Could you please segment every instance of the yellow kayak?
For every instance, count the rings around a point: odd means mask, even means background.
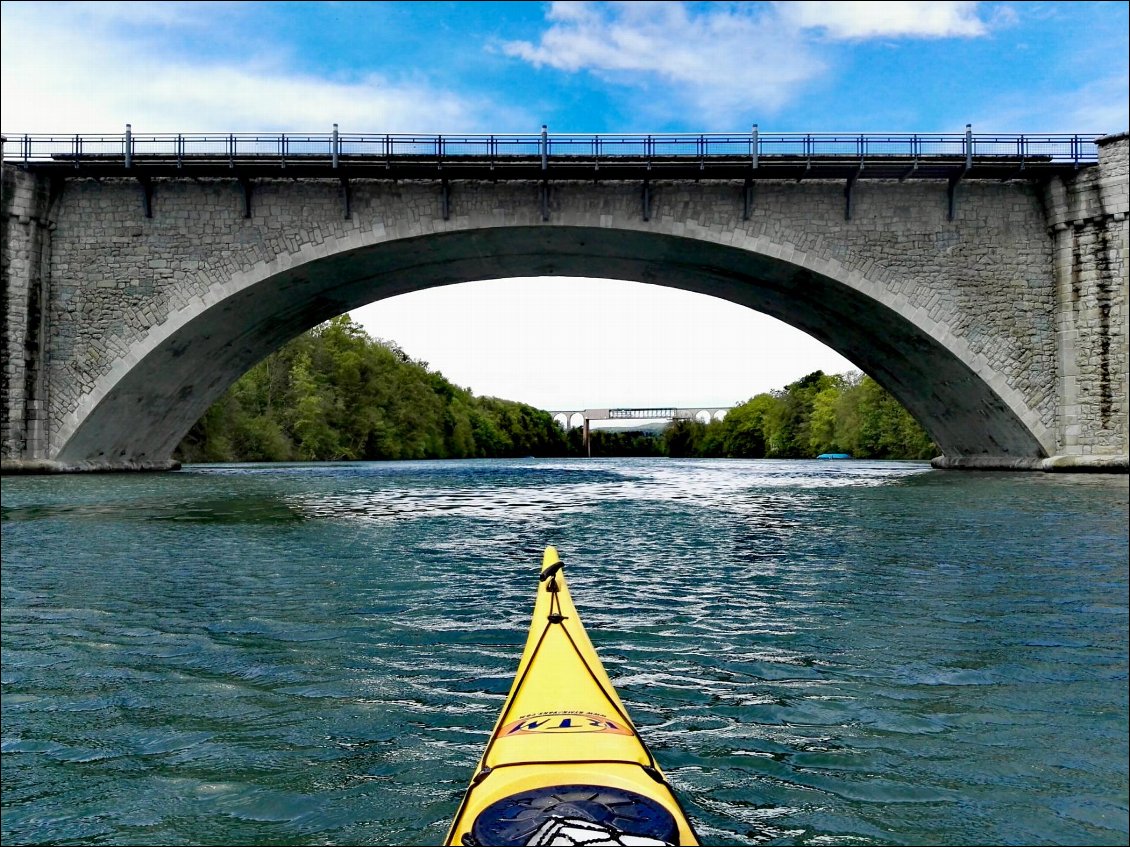
[[[504,847],[511,845],[697,845],[700,841],[654,758],[635,729],[596,654],[569,595],[556,548],[546,548],[529,635],[511,690],[445,841],[445,845]]]

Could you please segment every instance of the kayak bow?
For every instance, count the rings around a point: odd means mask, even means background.
[[[638,734],[598,658],[573,605],[555,547],[546,548],[530,630],[511,690],[445,841],[445,845],[506,845],[698,845],[697,835],[649,750]]]

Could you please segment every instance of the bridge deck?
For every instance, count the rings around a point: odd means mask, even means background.
[[[1069,173],[1092,163],[1069,163],[1048,158],[1030,159],[1002,156],[975,158],[969,167],[961,156],[912,159],[897,156],[872,157],[864,161],[827,158],[808,159],[794,156],[762,157],[755,169],[748,161],[717,159],[702,162],[671,159],[620,158],[613,162],[579,159],[551,162],[543,169],[539,160],[492,161],[475,157],[452,159],[401,157],[393,159],[343,155],[336,165],[318,156],[224,158],[198,155],[181,157],[135,156],[127,168],[121,155],[59,155],[46,159],[8,161],[30,170],[54,172],[66,177],[141,177],[268,178],[414,180],[562,181],[763,180],[932,179],[1021,180],[1042,178],[1055,173]]]

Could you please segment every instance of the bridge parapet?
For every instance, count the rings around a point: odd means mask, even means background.
[[[708,177],[719,168],[735,165],[769,176],[775,169],[800,167],[813,177],[825,165],[850,166],[862,177],[950,177],[957,166],[967,178],[998,178],[1001,172],[1018,172],[1026,168],[1074,168],[1097,161],[1096,134],[974,134],[969,126],[964,133],[939,134],[807,133],[762,133],[755,124],[750,133],[567,134],[487,135],[427,135],[344,133],[304,134],[219,133],[134,134],[129,124],[122,135],[11,135],[3,138],[3,160],[28,166],[59,166],[87,174],[172,168],[176,171],[244,167],[356,169],[386,169],[389,179],[404,175],[394,169],[423,164],[435,168],[454,166],[484,167],[496,178],[525,178],[530,165],[540,171],[558,168],[553,178],[566,178],[581,165],[591,168],[626,166],[650,170],[690,166]]]

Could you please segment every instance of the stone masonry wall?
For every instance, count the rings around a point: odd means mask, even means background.
[[[0,265],[5,283],[0,289],[0,347],[3,363],[0,373],[0,398],[4,412],[0,427],[0,455],[13,458],[43,455],[46,449],[47,413],[44,391],[43,345],[46,341],[43,325],[43,302],[48,279],[45,272],[50,250],[52,224],[48,219],[51,198],[49,182],[9,167],[4,167],[0,176]]]
[[[1057,282],[1057,333],[1060,410],[1056,432],[1062,453],[1072,455],[1126,455],[1128,438],[1130,353],[1128,301],[1130,262],[1128,255],[1128,209],[1130,205],[1130,135],[1120,134],[1100,141],[1100,167],[1085,170],[1066,184],[1053,184],[1049,190],[1049,227],[1055,242],[1055,266]]]
[[[235,180],[155,182],[152,218],[144,218],[141,190],[135,181],[69,180],[60,201],[52,257],[50,412],[55,430],[134,344],[170,312],[202,299],[208,290],[241,274],[268,276],[280,255],[298,256],[450,230],[512,225],[539,226],[579,225],[645,230],[730,244],[771,244],[781,257],[833,262],[865,277],[875,290],[902,304],[902,313],[927,317],[984,359],[996,375],[1025,399],[1035,424],[1053,431],[1057,423],[1056,372],[1056,279],[1041,192],[1030,183],[962,183],[958,188],[956,220],[946,221],[946,185],[938,182],[857,182],[851,220],[845,220],[842,182],[759,182],[750,219],[743,222],[739,184],[653,183],[650,220],[642,219],[639,184],[554,184],[549,223],[542,224],[536,185],[516,183],[453,183],[451,220],[443,221],[437,184],[353,182],[351,219],[344,219],[340,187],[332,181],[265,181],[255,183],[251,219],[244,219],[241,192]]]

